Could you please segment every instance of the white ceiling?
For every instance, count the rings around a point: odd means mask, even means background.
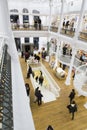
[[[56,3],[60,3],[62,1],[60,0],[14,0],[16,1],[22,2],[26,2],[39,3],[50,3],[48,2]],[[12,2],[13,0],[8,0],[8,2]]]

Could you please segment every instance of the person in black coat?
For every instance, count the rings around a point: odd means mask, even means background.
[[[67,46],[66,43],[63,47],[63,55],[66,55]]]
[[[41,30],[41,19],[39,17],[38,21],[39,25],[39,30]]]
[[[39,88],[38,86],[35,90],[35,94],[34,92],[35,96],[34,103],[38,102],[37,101],[39,89]]]
[[[83,62],[84,62],[85,56],[85,54],[83,54],[80,56],[80,60]]]
[[[69,19],[66,23],[66,27],[67,29],[70,24]]]
[[[37,99],[38,105],[41,105],[42,103],[42,99],[43,95],[42,95],[40,90],[39,90],[37,95]]]
[[[27,74],[27,78],[30,78],[30,74],[32,74],[32,69],[30,65],[29,66]]]
[[[35,74],[33,70],[32,72],[32,76],[34,79]]]
[[[36,81],[37,83],[38,81],[38,77],[37,75],[35,79]]]
[[[38,64],[40,62],[40,58],[41,57],[37,56]]]
[[[72,115],[72,119],[71,117],[72,121],[74,118],[74,113],[77,112],[77,106],[75,102],[76,101],[72,101],[72,103],[66,107],[69,109],[69,113],[73,114]]]
[[[25,83],[26,91],[28,97],[30,93],[30,88],[28,83]]]
[[[52,126],[50,124],[47,128],[47,130],[53,130]]]
[[[41,75],[40,74],[39,80],[39,84],[42,86],[44,79],[45,78]]]
[[[70,101],[70,105],[72,101],[75,97],[75,90],[73,88],[69,95]]]

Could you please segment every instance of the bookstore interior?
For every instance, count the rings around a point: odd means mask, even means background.
[[[86,122],[87,118],[87,57],[87,0],[14,0],[0,0],[0,130],[50,130],[52,129],[47,129],[48,125],[52,125],[55,130],[87,130],[87,124]],[[73,88],[76,92],[76,96],[75,99],[77,103],[78,107],[78,111],[75,115],[75,121],[71,126],[70,117],[63,117],[69,115],[65,109],[68,102],[68,94]],[[40,103],[40,107],[34,103],[34,93],[38,86],[42,95],[42,106]],[[30,89],[30,94],[26,92],[25,83],[29,84],[28,89]],[[58,110],[56,110],[52,113],[50,106],[55,108],[58,106]],[[52,117],[51,119],[47,120],[46,113],[47,111],[47,116]],[[32,70],[32,73],[28,71],[30,66]],[[58,124],[56,120],[58,115],[59,113]],[[47,109],[45,112],[41,109]],[[62,119],[65,123],[60,122]],[[39,99],[37,96],[37,102]],[[66,102],[62,101],[66,99]],[[59,106],[56,104],[61,104]],[[66,113],[64,116],[64,112]],[[79,119],[82,118],[83,120]]]

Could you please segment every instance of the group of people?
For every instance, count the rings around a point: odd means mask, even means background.
[[[28,61],[28,59],[33,61],[36,60],[37,60],[39,64],[40,60],[40,56],[37,54],[30,53],[32,54],[28,53],[30,52],[25,52],[25,63],[27,59]]]
[[[34,54],[34,60],[37,60],[39,64],[40,60],[40,56],[39,56],[36,54]]]
[[[64,44],[62,49],[63,53],[63,56],[67,54],[67,55],[72,56],[72,47],[71,49],[70,45],[66,44]]]
[[[69,111],[69,113],[73,114],[72,115],[72,119],[71,117],[72,121],[74,118],[74,113],[77,112],[77,105],[75,101],[74,102],[75,94],[76,94],[74,89],[73,88],[69,95],[70,102],[68,106],[67,104],[67,107]]]
[[[66,29],[70,29],[71,31],[75,31],[75,19],[67,20],[64,18],[63,23],[63,28]],[[66,33],[66,32],[65,31],[65,33]]]

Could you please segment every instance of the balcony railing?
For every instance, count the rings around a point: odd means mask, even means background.
[[[50,29],[50,31],[57,32],[58,32],[58,27],[51,26]]]
[[[68,55],[63,55],[61,52],[58,56],[58,60],[62,63],[67,65],[70,66],[72,56]],[[77,68],[78,67],[82,65],[86,64],[87,60],[86,58],[84,62],[83,63],[77,55],[76,55],[74,60],[73,67]]]
[[[11,24],[12,30],[17,30],[21,31],[22,29],[22,31],[26,30],[31,31],[48,31],[48,26],[41,26],[41,27],[40,29],[38,25],[36,26],[27,24],[19,25],[17,23],[13,23]]]
[[[28,23],[21,25],[16,24],[18,23],[12,23],[11,26],[13,31],[26,31],[24,30],[31,31],[48,31],[48,26],[41,26],[41,28],[39,28],[39,25],[35,26],[33,25],[29,25]],[[65,30],[65,28],[61,28],[60,34],[61,33],[62,34],[73,38],[75,34],[75,30],[66,28]],[[79,35],[78,39],[83,41],[87,41],[87,31],[81,31],[80,33],[79,31]],[[50,31],[57,33],[58,31],[58,27],[51,26],[50,29]]]
[[[68,36],[73,37],[75,33],[76,32],[70,29],[68,29],[62,28],[61,30],[61,34],[67,35]]]

